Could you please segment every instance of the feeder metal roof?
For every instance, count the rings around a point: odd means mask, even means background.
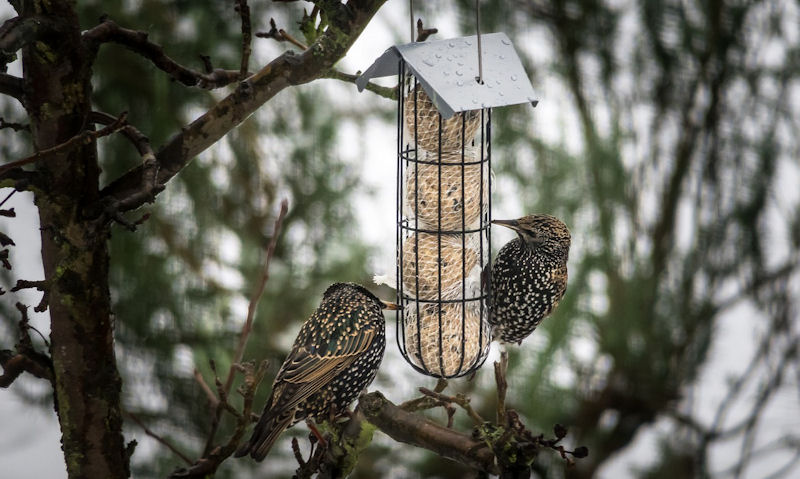
[[[363,91],[368,81],[373,78],[398,74],[399,58],[403,59],[444,118],[449,118],[457,112],[518,104],[529,102],[535,106],[538,101],[522,64],[509,38],[503,33],[481,34],[483,73],[483,85],[477,82],[478,71],[477,36],[470,36],[445,40],[404,44],[390,47],[356,80],[359,91]]]

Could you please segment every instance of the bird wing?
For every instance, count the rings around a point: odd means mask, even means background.
[[[551,271],[551,279],[554,289],[557,293],[552,309],[555,309],[558,305],[560,301],[564,296],[567,288],[568,273],[566,265],[563,265]]]
[[[364,328],[345,333],[338,337],[326,338],[332,341],[336,341],[336,347],[323,349],[310,347],[306,344],[301,344],[300,338],[290,354],[285,361],[275,380],[275,387],[283,383],[286,387],[282,391],[281,397],[276,398],[275,405],[285,410],[292,408],[319,390],[339,373],[348,367],[362,354],[367,351],[377,335],[377,328]]]

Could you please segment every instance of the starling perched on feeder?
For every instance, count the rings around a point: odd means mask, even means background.
[[[344,411],[363,389],[373,381],[384,354],[385,346],[385,330],[382,309],[398,309],[396,304],[383,302],[362,286],[352,283],[335,283],[325,291],[321,304],[301,328],[289,354],[280,369],[274,381],[271,395],[249,441],[236,452],[236,458],[249,454],[257,461],[263,460],[278,437],[285,429],[304,419],[327,418],[331,411]]]
[[[565,294],[567,283],[567,263],[570,244],[570,233],[563,221],[549,215],[540,214],[523,217],[515,220],[496,220],[492,222],[517,231],[518,237],[504,245],[497,256],[491,271],[491,312],[489,321],[493,327],[493,338],[501,341],[519,343],[534,331],[541,321],[553,311]]]

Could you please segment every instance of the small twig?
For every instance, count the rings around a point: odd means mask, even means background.
[[[11,169],[29,164],[56,154],[66,152],[80,145],[88,144],[101,137],[107,136],[117,131],[125,126],[127,117],[127,112],[123,112],[116,120],[115,122],[97,131],[85,130],[66,141],[53,147],[38,152],[26,158],[1,166],[0,167],[0,175]]]
[[[223,409],[228,409],[227,396],[230,391],[238,364],[242,359],[255,316],[256,309],[265,289],[269,276],[269,268],[277,243],[284,219],[288,210],[288,200],[282,200],[280,210],[273,227],[273,235],[266,249],[266,255],[259,279],[254,287],[248,307],[248,314],[240,332],[239,339],[233,354],[231,365],[224,383],[219,380],[213,361],[209,361],[215,373],[215,380],[217,384],[217,394],[219,398],[215,413],[212,417],[212,422],[204,450],[204,456],[209,455],[218,427],[221,413]],[[243,415],[249,421],[249,412]]]
[[[0,388],[8,388],[23,372],[27,372],[36,377],[41,379],[45,379],[51,382],[53,381],[52,369],[48,367],[40,358],[33,358],[27,354],[19,353],[15,353],[12,351],[4,350],[0,352],[0,364],[3,368],[3,373],[0,377]]]
[[[16,99],[24,104],[26,100],[24,92],[24,82],[21,78],[5,73],[0,72],[0,94],[7,95]],[[0,61],[2,58],[2,54],[0,54]]]
[[[508,353],[503,349],[500,354],[500,361],[494,363],[495,377],[497,388],[497,424],[506,424],[506,407],[505,402],[507,390],[507,381],[506,376],[508,364]]]
[[[283,29],[279,29],[279,34],[287,41],[291,43],[299,48],[303,50],[307,50],[308,46],[298,40],[291,35]]]
[[[236,0],[236,11],[240,14],[241,18],[242,42],[242,54],[239,77],[243,81],[248,75],[249,63],[249,59],[252,50],[251,48],[252,32],[250,14],[250,9],[247,3],[247,0]]]
[[[36,328],[30,324],[30,320],[27,313],[27,306],[19,302],[17,302],[15,306],[20,313],[22,317],[19,323],[19,332],[20,344],[23,348],[25,353],[35,353],[36,355],[40,354],[33,349],[33,343],[28,332],[30,329],[36,332],[42,340],[46,347],[49,349],[50,344],[42,333]]]
[[[439,32],[437,28],[429,28],[427,29],[423,28],[423,23],[421,18],[417,20],[416,28],[417,26],[417,35],[416,42],[422,42],[428,39],[428,37]]]
[[[299,448],[299,444],[294,437],[292,441],[292,449],[299,466],[295,472],[294,478],[299,479],[311,479],[316,473],[319,479],[330,477],[322,472],[321,467],[327,451],[327,443],[323,442],[316,443],[317,439],[315,435],[311,434],[309,436],[310,448],[308,460],[304,460]],[[314,444],[318,444],[316,448]]]
[[[29,324],[27,326],[28,329],[32,330],[37,333],[37,334],[42,340],[46,347],[49,349],[50,345],[49,341],[47,340],[41,331],[40,331],[35,327]]]
[[[205,73],[209,73],[213,72],[214,68],[209,55],[200,54],[199,57],[204,66],[204,71]]]
[[[273,17],[270,20],[270,30],[267,32],[259,32],[255,35],[260,38],[270,38],[280,42],[289,42],[303,50],[307,50],[307,46],[283,29],[278,29]],[[372,82],[368,82],[365,88],[370,91],[388,99],[397,100],[397,87],[386,87],[378,85]],[[340,71],[335,68],[331,68],[323,77],[343,81],[349,83],[355,84],[358,75],[349,74]]]
[[[274,18],[270,18],[270,30],[267,32],[257,32],[255,37],[262,38],[270,38],[280,42],[288,41],[302,50],[307,50],[308,46],[295,38],[284,29],[278,29],[276,24]]]
[[[167,440],[150,430],[135,414],[126,411],[123,413],[141,427],[145,434],[151,437],[163,445],[189,465],[193,464],[193,461],[190,459]]]
[[[30,131],[29,125],[25,125],[20,123],[11,122],[7,122],[4,118],[0,117],[0,129],[8,129],[6,128],[12,129],[16,132],[21,131]]]
[[[398,407],[408,412],[412,412],[429,409],[440,406],[438,401],[434,400],[430,397],[423,394],[423,396],[406,401],[398,405]],[[440,393],[445,390],[448,384],[447,379],[439,378],[434,389],[435,393]]]
[[[2,200],[2,202],[0,202],[0,207],[2,207],[17,191],[18,190],[14,189],[7,195],[5,199]]]
[[[16,292],[25,289],[36,289],[43,293],[40,303],[34,308],[34,312],[44,312],[47,308],[49,297],[49,283],[47,280],[31,281],[19,279],[14,287],[9,291]]]
[[[209,386],[204,379],[201,373],[195,368],[193,372],[193,376],[205,394],[209,402],[211,408],[214,409],[217,407],[219,401]]]
[[[374,83],[370,81],[366,84],[365,89],[379,95],[380,96],[392,100],[397,100],[397,87],[385,87]],[[339,80],[345,82],[354,84],[359,76],[342,72],[332,67],[324,76],[326,78]]]
[[[461,393],[459,393],[454,396],[445,395],[435,391],[431,391],[423,387],[418,390],[423,394],[448,404],[452,403],[456,404],[462,408],[476,424],[481,424],[485,422],[483,418],[473,409],[470,403],[470,398]]]
[[[271,38],[277,41],[281,42],[285,40],[280,34],[277,28],[276,22],[275,22],[274,18],[270,18],[270,30],[266,32],[258,32],[255,34],[257,38]]]
[[[151,157],[156,157],[150,145],[149,138],[134,126],[126,123],[119,131],[133,144],[140,156],[142,156],[144,161]],[[93,111],[90,115],[90,121],[105,125],[112,125],[118,119],[107,113],[98,111]]]
[[[132,125],[127,124],[119,130],[133,145],[142,158],[142,187],[130,196],[119,200],[109,197],[104,198],[104,211],[101,219],[102,223],[111,218],[131,231],[135,231],[137,226],[149,218],[148,214],[143,215],[140,219],[134,222],[130,222],[123,217],[121,211],[128,210],[130,205],[137,204],[150,203],[154,201],[157,194],[164,190],[165,186],[158,183],[159,164],[156,159],[155,154],[150,144],[149,138]],[[94,111],[90,115],[90,120],[95,123],[108,125],[114,121],[114,117],[104,112]]]
[[[149,60],[158,68],[167,73],[174,79],[187,86],[195,86],[205,89],[213,89],[222,87],[239,80],[241,71],[232,71],[216,69],[209,73],[204,73],[182,66],[164,53],[163,47],[150,41],[146,32],[127,29],[121,27],[111,20],[105,19],[98,25],[82,34],[82,40],[89,50],[96,52],[101,44],[111,42],[117,43],[140,55]]]
[[[303,459],[302,454],[299,448],[299,443],[296,437],[291,439],[291,447],[295,458],[301,468],[306,464],[305,460]]]
[[[268,361],[262,361],[256,370],[251,362],[245,363],[240,368],[244,373],[244,381],[238,390],[243,395],[243,404],[241,413],[237,416],[234,430],[227,442],[204,453],[203,457],[199,459],[189,467],[177,470],[168,477],[173,478],[205,478],[213,476],[219,465],[235,451],[239,444],[252,417],[252,409],[255,393],[263,378],[268,366]],[[222,406],[218,406],[215,418],[219,413]]]
[[[261,271],[261,275],[253,290],[248,307],[248,311],[246,320],[242,327],[237,345],[232,360],[234,364],[240,362],[243,356],[246,344],[250,334],[256,311],[256,309],[265,289],[269,276],[269,267],[276,248],[284,219],[288,210],[288,201],[284,199],[281,203],[280,210],[273,227],[273,234],[267,247],[265,260]],[[231,368],[225,382],[224,388],[227,393],[229,391],[233,381],[233,376],[234,370]]]
[[[13,268],[9,260],[9,251],[6,247],[6,249],[0,250],[0,263],[5,269],[10,270]],[[0,287],[0,295],[5,294],[5,291]]]
[[[9,387],[23,372],[27,372],[36,377],[53,382],[53,369],[50,357],[35,350],[29,332],[30,328],[36,330],[30,325],[26,306],[18,302],[15,306],[22,316],[18,324],[18,335],[19,341],[15,351],[4,350],[0,352],[0,364],[3,368],[3,373],[0,377],[0,387],[5,388]],[[45,339],[45,344],[49,345]]]

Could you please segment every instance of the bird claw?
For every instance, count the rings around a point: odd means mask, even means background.
[[[315,438],[316,438],[320,445],[320,447],[327,447],[327,441],[322,434],[317,428],[313,422],[307,418],[306,423]]]

